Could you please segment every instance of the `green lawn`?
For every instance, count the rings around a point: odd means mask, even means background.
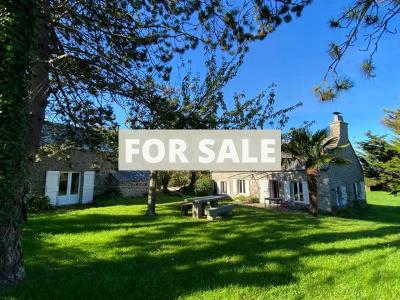
[[[174,298],[199,299],[400,299],[400,200],[384,193],[368,193],[369,209],[356,214],[347,214],[342,217],[322,216],[316,219],[304,213],[288,213],[236,206],[234,217],[212,222],[181,217],[176,210],[176,198],[165,198],[158,206],[159,218],[150,219],[143,216],[145,208],[144,200],[102,202],[100,207],[43,213],[32,216],[24,231],[24,254],[28,279],[18,287],[4,291],[5,297],[47,299],[63,298],[68,299],[115,298],[144,299],[170,299]]]

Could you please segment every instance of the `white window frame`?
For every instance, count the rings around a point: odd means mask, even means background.
[[[67,179],[66,194],[60,195],[60,179],[58,182],[58,193],[57,195],[58,197],[63,196],[73,196],[78,195],[78,197],[79,197],[81,189],[81,172],[71,171],[59,171],[60,177],[62,173],[67,174]],[[73,174],[78,174],[78,186],[76,195],[71,193],[72,185],[72,178]]]
[[[219,193],[222,194],[227,194],[228,192],[228,182],[226,181],[220,181],[220,189]]]
[[[242,180],[240,179],[236,181],[237,187],[237,193],[241,195],[246,195],[246,180]]]
[[[301,181],[290,181],[290,198],[295,202],[305,203],[304,199],[303,182]],[[295,186],[297,191],[295,192]]]

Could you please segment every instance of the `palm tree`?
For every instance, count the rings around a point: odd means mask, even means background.
[[[317,174],[320,169],[331,164],[346,164],[348,161],[339,157],[338,150],[348,145],[337,146],[337,138],[329,136],[327,129],[318,130],[314,134],[307,128],[292,129],[287,135],[286,139],[287,141],[282,144],[282,152],[288,156],[282,159],[285,166],[296,164],[305,168],[310,196],[311,210],[311,214],[317,217],[318,209],[317,186]]]

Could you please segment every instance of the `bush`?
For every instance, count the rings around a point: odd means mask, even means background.
[[[210,195],[213,193],[214,189],[214,182],[211,177],[207,176],[202,176],[198,178],[195,183],[195,194],[198,196],[205,196]]]
[[[104,200],[116,198],[121,197],[121,194],[117,187],[113,186],[109,186],[100,193],[95,196],[95,199],[98,200]]]
[[[237,196],[233,199],[236,201],[245,202],[246,200],[246,196],[242,195],[238,195],[240,196]]]
[[[50,203],[50,199],[46,196],[37,194],[29,194],[27,197],[27,203],[26,201],[27,210],[30,212],[41,211],[45,210],[49,210],[51,207]]]
[[[258,203],[259,201],[259,199],[257,195],[252,195],[248,196],[242,195],[238,195],[240,196],[236,196],[234,200],[237,201],[239,201],[249,203]]]

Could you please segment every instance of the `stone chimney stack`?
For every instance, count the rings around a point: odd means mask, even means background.
[[[335,137],[338,139],[337,144],[338,145],[343,145],[349,143],[348,134],[348,123],[344,122],[344,120],[340,112],[334,112],[333,115],[334,115],[333,120],[330,125],[330,135],[331,137]]]

